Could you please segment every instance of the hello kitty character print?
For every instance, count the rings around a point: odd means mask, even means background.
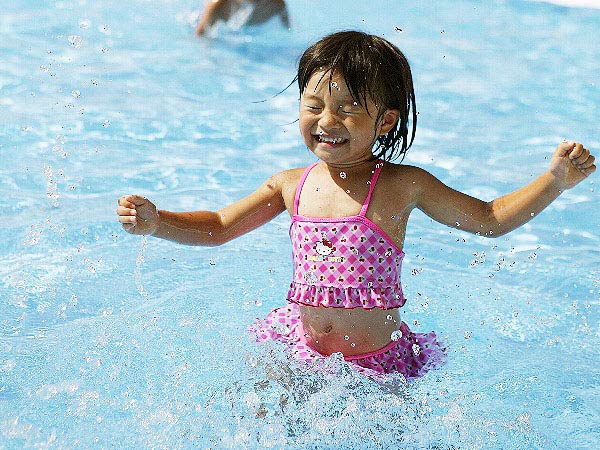
[[[367,309],[378,307],[387,309],[402,306],[405,302],[400,283],[400,274],[401,264],[404,254],[386,234],[382,229],[365,217],[369,202],[383,164],[381,160],[376,166],[371,179],[369,192],[358,215],[338,218],[317,218],[298,215],[298,208],[301,190],[306,178],[316,163],[308,167],[301,178],[296,193],[290,234],[294,264],[294,277],[288,293],[288,301],[305,305],[350,308],[360,307]]]
[[[330,240],[325,237],[324,237],[319,241],[318,241],[314,247],[313,247],[319,255],[323,256],[327,256],[331,254],[331,253],[335,251],[335,247],[333,245]]]

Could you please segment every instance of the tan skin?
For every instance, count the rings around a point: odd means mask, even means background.
[[[206,7],[201,16],[196,31],[196,35],[203,35],[209,27],[220,20],[227,21],[233,12],[243,6],[244,0],[211,0]],[[274,16],[279,16],[286,27],[289,27],[289,21],[286,6],[284,0],[245,0],[254,4],[254,9],[247,22],[248,25],[256,25],[264,23]]]
[[[483,201],[452,189],[427,172],[414,166],[386,163],[380,175],[366,215],[388,235],[399,248],[403,247],[407,222],[412,209],[419,209],[438,222],[456,228],[489,237],[498,237],[524,224],[540,212],[565,190],[573,187],[595,171],[594,156],[579,143],[562,142],[553,154],[549,169],[529,184],[513,192],[488,202]],[[302,191],[299,215],[320,217],[337,217],[357,214],[368,192],[368,182],[374,169],[371,151],[374,136],[387,133],[398,119],[398,111],[387,110],[378,124],[374,121],[376,106],[370,99],[366,109],[354,104],[341,76],[334,76],[335,88],[329,90],[329,78],[317,73],[311,79],[300,100],[300,130],[306,145],[321,161],[308,176]],[[117,213],[124,229],[133,234],[147,234],[185,244],[209,246],[221,245],[258,227],[285,211],[292,215],[295,192],[304,169],[293,169],[276,174],[267,180],[252,194],[218,211],[172,212],[156,209],[155,205],[144,197],[129,195],[120,198]],[[300,306],[301,318],[309,344],[324,355],[339,351],[348,356],[374,351],[389,343],[391,333],[397,329],[400,322],[398,309],[350,309]]]

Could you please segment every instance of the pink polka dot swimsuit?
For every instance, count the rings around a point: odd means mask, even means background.
[[[301,361],[313,361],[326,357],[308,345],[301,323],[298,304],[339,308],[388,309],[402,307],[405,302],[400,282],[401,264],[404,254],[383,230],[365,216],[374,188],[383,165],[380,160],[373,173],[367,196],[358,215],[338,218],[318,218],[299,215],[298,210],[302,188],[308,175],[317,162],[308,167],[301,178],[296,192],[290,233],[294,266],[294,276],[286,299],[292,304],[274,310],[264,319],[258,319],[250,329],[257,335],[257,341],[277,340],[287,344],[290,351]],[[345,356],[345,360],[357,370],[371,377],[381,373],[399,372],[408,377],[420,376],[432,367],[444,362],[445,354],[434,333],[413,333],[403,321],[398,331],[394,333],[389,344],[379,350],[361,355]]]

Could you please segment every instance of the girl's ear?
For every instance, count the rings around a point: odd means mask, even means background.
[[[379,135],[383,135],[389,132],[395,125],[398,119],[400,114],[399,110],[392,109],[390,110],[386,110],[380,120],[379,131]]]

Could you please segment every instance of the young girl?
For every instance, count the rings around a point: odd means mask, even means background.
[[[522,225],[541,211],[565,190],[576,185],[595,170],[594,157],[581,144],[562,142],[553,154],[549,169],[528,185],[490,202],[485,202],[454,190],[420,168],[389,162],[399,156],[403,157],[414,139],[417,118],[411,72],[406,58],[394,45],[382,38],[353,31],[328,35],[305,51],[300,61],[297,78],[300,92],[299,127],[305,144],[319,160],[312,165],[275,174],[250,195],[218,211],[172,212],[161,210],[144,197],[129,195],[120,198],[117,213],[124,229],[133,234],[144,234],[192,245],[214,246],[222,244],[262,225],[285,210],[290,214],[294,274],[287,298],[289,305],[272,311],[265,320],[258,320],[253,327],[259,341],[272,339],[284,342],[297,359],[311,361],[339,351],[353,367],[368,375],[395,372],[411,377],[418,376],[444,360],[444,350],[433,334],[413,333],[400,318],[399,309],[406,302],[399,282],[406,226],[411,210],[418,208],[439,223],[489,237],[498,237]]]

